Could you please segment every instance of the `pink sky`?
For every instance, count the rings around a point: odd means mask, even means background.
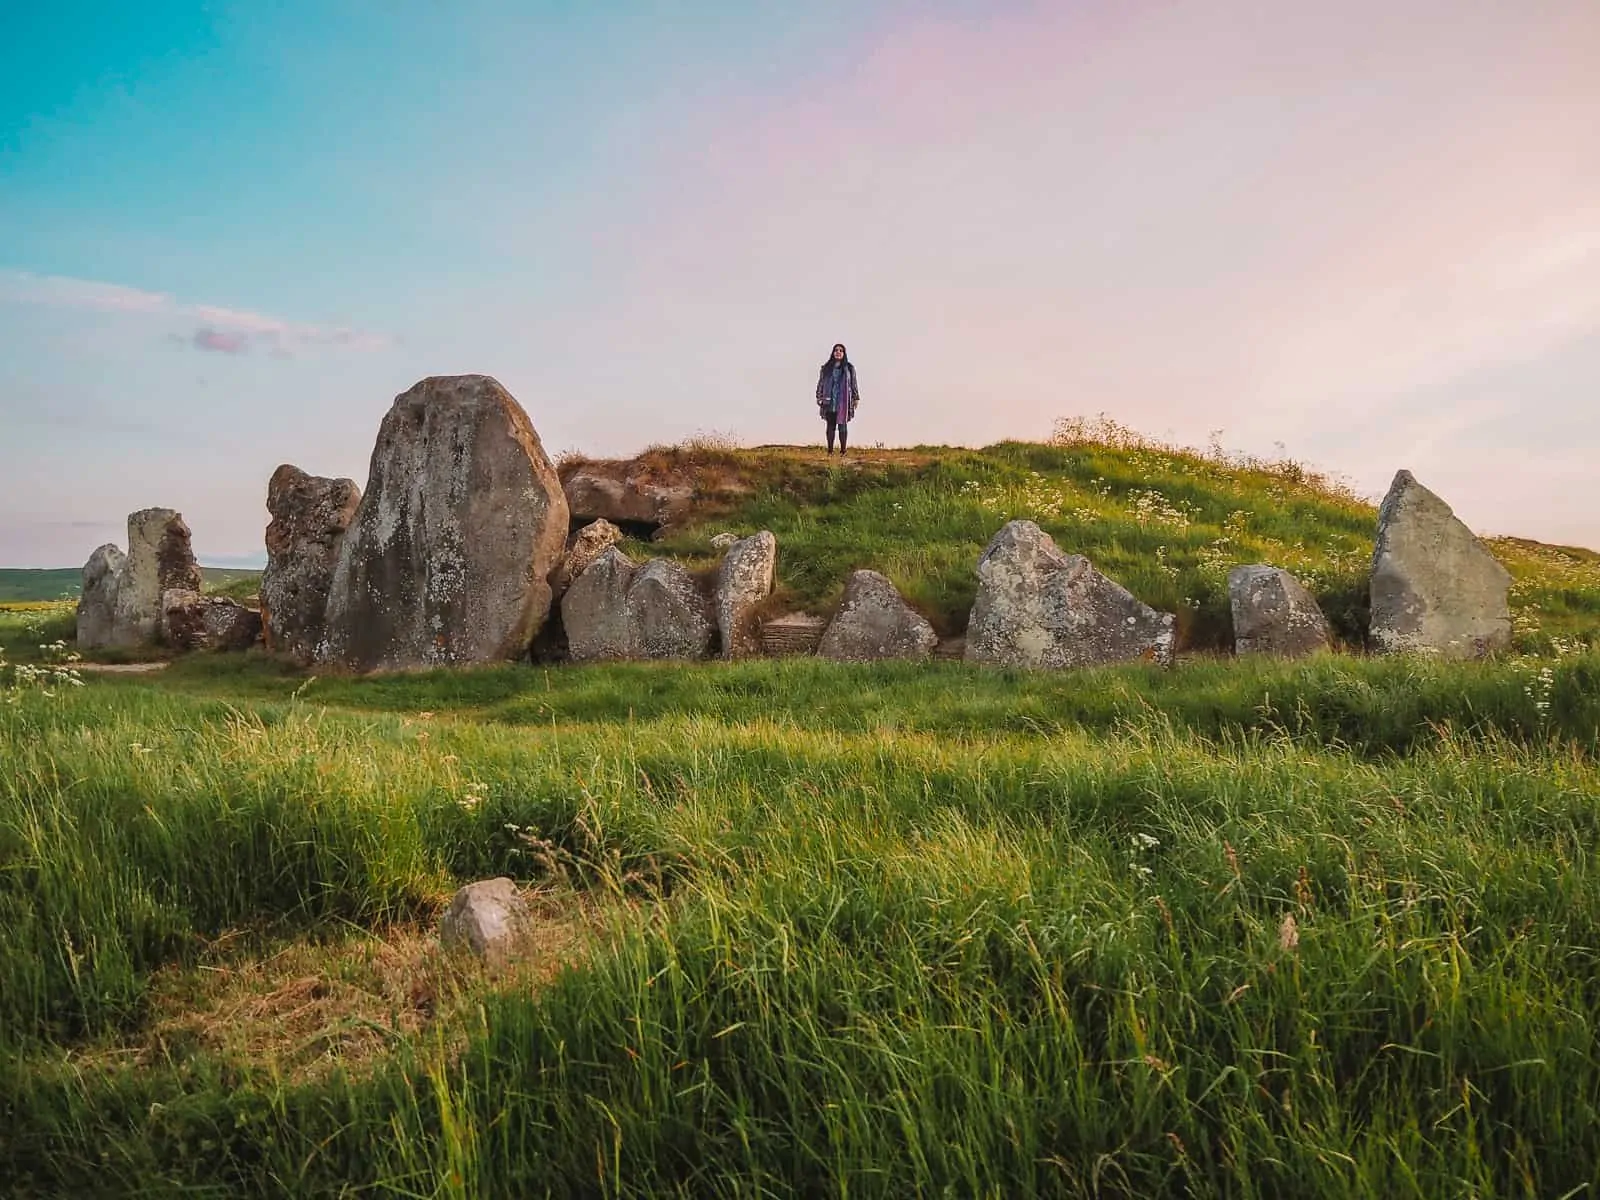
[[[154,502],[194,510],[197,544],[218,554],[259,552],[266,478],[281,460],[363,481],[375,429],[393,396],[426,374],[494,373],[524,402],[549,447],[615,455],[712,429],[748,443],[812,441],[821,433],[809,399],[816,367],[834,340],[846,340],[862,374],[859,444],[974,443],[1047,436],[1056,417],[1103,412],[1152,435],[1267,454],[1277,446],[1378,496],[1402,466],[1445,497],[1474,529],[1600,546],[1594,478],[1600,427],[1600,2],[1469,3],[1464,0],[959,5],[934,6],[887,5],[848,25],[848,52],[777,40],[734,61],[673,60],[652,87],[582,133],[587,175],[532,199],[555,161],[523,149],[546,117],[502,82],[479,82],[492,153],[434,168],[427,147],[380,179],[382,193],[418,204],[440,243],[395,242],[391,257],[357,270],[324,253],[297,291],[219,258],[214,281],[181,290],[164,277],[57,282],[5,310],[31,313],[29,381],[50,385],[49,347],[83,346],[88,333],[41,317],[76,305],[108,364],[100,375],[205,414],[208,451],[150,493],[161,454],[107,443],[104,459],[147,464],[135,484],[76,478],[30,452],[0,484],[0,507],[93,523]],[[161,317],[187,321],[164,333],[203,353],[204,393],[193,391],[195,355],[147,359],[111,334]],[[421,249],[503,265],[448,275],[418,264]],[[517,59],[516,41],[496,26],[480,42]],[[477,95],[471,86],[441,93],[441,107]],[[315,234],[316,211],[284,217]],[[0,562],[22,553],[0,530]]]

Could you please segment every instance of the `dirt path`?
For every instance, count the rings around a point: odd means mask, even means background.
[[[156,672],[165,669],[170,663],[166,661],[154,661],[150,662],[118,663],[100,663],[80,662],[73,665],[80,672],[136,674]]]

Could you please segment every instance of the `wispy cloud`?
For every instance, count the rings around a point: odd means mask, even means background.
[[[141,316],[190,326],[189,333],[168,332],[169,341],[202,351],[238,355],[258,349],[279,358],[291,357],[297,349],[323,347],[339,350],[370,351],[388,347],[391,339],[379,333],[346,327],[297,322],[263,313],[208,304],[183,303],[170,295],[105,282],[0,270],[0,303]]]

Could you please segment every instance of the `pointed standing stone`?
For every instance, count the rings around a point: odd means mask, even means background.
[[[1381,654],[1417,652],[1459,659],[1481,658],[1508,646],[1512,635],[1509,602],[1510,574],[1440,498],[1419,483],[1409,471],[1400,470],[1380,508],[1370,578],[1371,644]]]

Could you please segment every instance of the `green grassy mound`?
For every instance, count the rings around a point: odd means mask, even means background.
[[[831,616],[850,570],[869,567],[886,575],[943,635],[963,632],[976,591],[976,561],[993,534],[1010,518],[1033,519],[1067,551],[1081,553],[1149,605],[1179,615],[1180,648],[1203,651],[1232,645],[1226,578],[1232,566],[1262,561],[1289,569],[1312,591],[1347,647],[1363,647],[1368,623],[1367,573],[1376,529],[1376,507],[1337,482],[1291,461],[1267,462],[1156,444],[1112,423],[1063,422],[1050,444],[1005,443],[978,450],[927,447],[893,451],[861,450],[844,460],[812,450],[691,445],[653,449],[640,459],[657,476],[695,483],[701,495],[693,518],[656,542],[626,546],[635,557],[664,553],[706,570],[717,561],[706,541],[713,532],[770,529],[779,539],[779,593],[773,603]],[[1589,551],[1497,537],[1489,547],[1514,575],[1512,598],[1518,648],[1527,651],[1565,641],[1591,642],[1600,626],[1600,557]]]

